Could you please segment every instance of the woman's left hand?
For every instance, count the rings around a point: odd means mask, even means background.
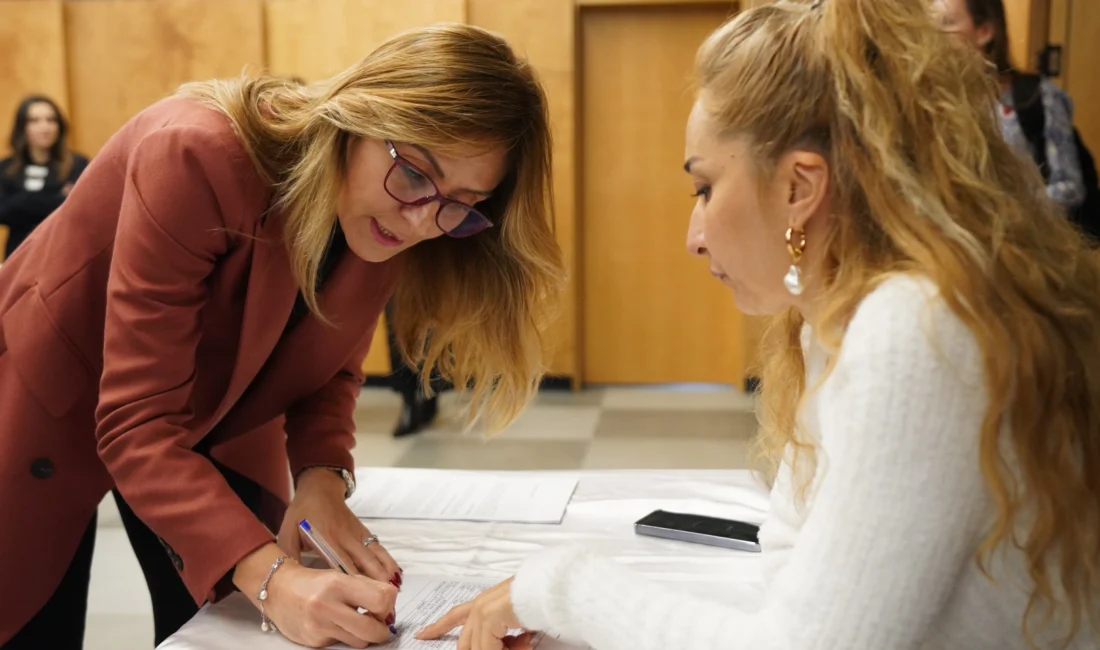
[[[312,527],[321,533],[347,567],[377,581],[388,582],[397,587],[402,586],[401,569],[379,541],[364,544],[373,538],[370,532],[346,504],[345,497],[346,485],[337,473],[325,468],[313,468],[305,471],[299,476],[295,495],[287,511],[278,535],[278,545],[289,555],[300,561],[301,550],[309,544],[297,526],[301,520],[308,519]]]
[[[510,636],[510,631],[522,627],[513,610],[511,599],[511,586],[513,579],[509,579],[485,591],[472,601],[455,607],[439,620],[417,633],[416,638],[423,640],[438,639],[456,627],[463,626],[458,643],[458,650],[500,650],[504,648],[519,650],[531,650],[532,634],[528,632],[515,636]]]

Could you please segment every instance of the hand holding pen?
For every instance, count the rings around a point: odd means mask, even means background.
[[[290,641],[306,647],[326,647],[340,643],[355,648],[384,643],[394,637],[390,626],[375,616],[367,616],[356,613],[359,606],[384,615],[395,611],[397,588],[392,585],[339,571],[321,570],[304,566],[287,557],[286,551],[274,543],[259,548],[237,564],[233,574],[234,584],[251,599],[268,624],[267,631],[276,630]]]
[[[354,575],[341,560],[319,531],[313,529],[308,520],[304,519],[299,522],[299,528],[304,536],[308,539],[311,544],[332,569],[337,570],[348,576]],[[390,613],[383,621],[389,628],[391,634],[397,634],[394,613]],[[362,615],[371,614],[368,610],[362,607],[357,607],[358,614]]]

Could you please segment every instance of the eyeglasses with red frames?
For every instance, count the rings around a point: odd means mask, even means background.
[[[437,226],[447,235],[457,238],[469,237],[493,226],[492,222],[484,215],[472,206],[449,198],[443,195],[429,176],[399,154],[391,141],[385,140],[386,145],[394,161],[384,180],[384,188],[391,197],[402,204],[410,206],[419,206],[434,202],[440,203],[435,216]]]

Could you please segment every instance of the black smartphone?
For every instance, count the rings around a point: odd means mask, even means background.
[[[635,523],[635,534],[722,547],[750,552],[761,552],[758,536],[759,526],[745,522],[691,514],[675,513],[662,510],[656,510]]]

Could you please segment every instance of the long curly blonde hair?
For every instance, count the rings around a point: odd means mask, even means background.
[[[545,369],[544,331],[555,315],[556,300],[564,281],[564,267],[553,229],[550,129],[546,96],[533,69],[498,36],[469,25],[441,24],[400,33],[334,78],[307,85],[274,76],[190,83],[179,90],[228,115],[259,171],[276,189],[277,204],[285,218],[284,241],[303,296],[312,311],[319,313],[315,285],[319,267],[337,216],[335,207],[350,136],[410,142],[450,154],[502,146],[509,152],[510,169],[484,209],[496,226],[465,240],[442,237],[420,243],[405,253],[405,271],[394,296],[392,325],[407,360],[423,369],[425,390],[434,372],[470,394],[470,425],[482,417],[490,432],[506,427],[532,398]]]
[[[980,466],[998,514],[975,559],[984,571],[992,550],[1009,543],[1023,551],[1034,586],[1021,626],[1025,637],[1032,640],[1061,607],[1069,616],[1068,642],[1086,621],[1096,624],[1100,566],[1100,263],[1047,195],[1039,171],[1004,143],[996,117],[996,92],[985,62],[936,28],[924,0],[820,0],[816,2],[781,2],[743,12],[713,34],[698,52],[696,82],[725,133],[745,136],[753,143],[763,179],[780,154],[808,145],[827,154],[836,213],[821,241],[824,312],[815,321],[815,332],[835,353],[858,303],[885,277],[901,272],[920,274],[934,281],[951,310],[971,329],[980,347],[989,402],[980,433]],[[787,450],[815,465],[814,445],[799,429],[797,414],[808,391],[800,335],[804,319],[793,310],[775,318],[765,334],[760,408],[764,448],[776,464]]]

